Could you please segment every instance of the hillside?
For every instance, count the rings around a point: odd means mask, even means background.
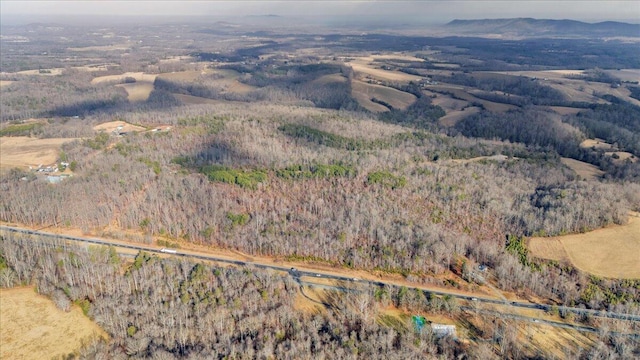
[[[560,20],[544,19],[522,18],[508,18],[504,19],[454,20],[444,26],[449,31],[471,34],[499,34],[517,36],[571,37],[611,37],[615,36],[634,37],[640,37],[640,24],[635,24],[611,21],[593,23],[589,23],[573,20]]]

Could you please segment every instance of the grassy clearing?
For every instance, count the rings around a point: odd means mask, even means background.
[[[98,337],[107,337],[106,333],[97,325],[84,315],[79,307],[75,306],[67,313],[57,308],[51,300],[44,296],[35,293],[33,288],[0,289],[0,330],[0,344],[0,359],[48,359],[68,356],[80,349],[83,344]]]
[[[468,107],[463,110],[459,110],[447,111],[447,114],[443,117],[439,119],[440,124],[444,126],[451,127],[455,126],[457,122],[471,115],[478,113],[481,109],[478,107]]]
[[[128,100],[131,102],[135,102],[146,101],[149,97],[150,93],[153,91],[154,87],[153,83],[143,82],[138,82],[134,83],[120,84],[116,85],[116,86],[124,88],[127,92],[128,96]]]
[[[377,65],[370,65],[367,60],[368,58],[358,59],[354,61],[347,63],[347,65],[351,66],[353,70],[357,73],[368,75],[376,79],[383,81],[395,81],[400,82],[419,81],[421,78],[417,76],[395,71],[392,71],[380,69],[377,68]]]
[[[204,73],[200,71],[180,71],[182,72],[165,73],[158,75],[158,78],[165,80],[174,81],[194,81]]]
[[[582,234],[575,234],[549,238],[533,238],[529,240],[529,248],[533,256],[554,260],[560,260],[557,254],[560,250],[557,243],[561,244],[568,258],[574,266],[586,272],[599,276],[611,278],[631,278],[636,279],[640,278],[640,261],[637,260],[640,253],[640,213],[631,213],[628,224],[619,226],[612,226]]]
[[[328,74],[330,75],[325,75],[318,78],[312,81],[313,84],[316,84],[320,86],[335,83],[345,83],[347,80],[343,75],[339,74]]]
[[[588,163],[568,158],[561,158],[561,162],[565,165],[573,170],[579,176],[584,179],[590,180],[594,180],[601,177],[605,173],[595,166]]]
[[[505,112],[509,110],[513,110],[517,108],[516,106],[512,105],[499,103],[481,99],[477,98],[462,88],[458,86],[448,85],[433,85],[429,87],[429,88],[439,92],[444,92],[449,94],[453,98],[466,101],[472,103],[480,104],[487,110],[493,112]]]
[[[101,131],[111,132],[115,130],[119,127],[122,126],[121,132],[137,132],[146,130],[144,127],[133,125],[123,121],[112,121],[93,126],[93,130],[98,132]]]
[[[588,139],[583,141],[580,145],[580,147],[585,148],[591,148],[593,147],[597,149],[607,150],[612,151],[610,150],[615,150],[613,146],[605,141],[606,140],[599,139],[595,138],[597,139]]]
[[[4,87],[9,85],[15,82],[16,81],[4,80],[0,80],[0,87]]]
[[[547,238],[535,237],[528,240],[527,246],[531,255],[538,258],[547,259],[557,261],[570,260],[563,245],[561,241],[557,238]]]
[[[17,167],[23,168],[29,166],[36,167],[40,165],[49,165],[56,162],[60,153],[61,144],[75,140],[76,139],[63,138],[39,139],[21,136],[23,137],[0,137],[0,168],[6,169]]]
[[[126,78],[131,77],[129,78],[134,78],[138,82],[144,82],[153,83],[157,75],[153,74],[146,74],[142,72],[128,72],[123,74],[117,75],[111,75],[98,77],[91,79],[91,84],[97,84],[105,82],[111,82],[120,83],[124,82]]]
[[[561,115],[574,115],[581,111],[585,110],[584,109],[568,107],[558,106],[550,106],[549,108],[555,112]]]
[[[372,97],[380,101],[388,104],[394,108],[403,110],[415,102],[416,98],[414,95],[388,87],[379,85],[365,83],[365,82],[355,80],[352,84],[352,94],[361,105],[365,107],[371,103],[377,105],[381,105],[371,101]],[[386,106],[381,106],[386,110]]]

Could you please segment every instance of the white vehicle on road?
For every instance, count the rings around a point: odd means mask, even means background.
[[[176,254],[177,252],[177,251],[172,249],[162,248],[160,251],[160,252],[165,253]]]

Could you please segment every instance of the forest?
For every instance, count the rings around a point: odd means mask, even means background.
[[[201,247],[399,278],[408,283],[471,292],[486,284],[470,275],[470,269],[486,268],[487,283],[512,298],[553,305],[640,315],[639,279],[601,277],[582,270],[569,260],[551,260],[531,256],[527,241],[628,225],[630,214],[640,211],[640,105],[637,88],[622,69],[640,69],[638,48],[617,40],[553,39],[504,40],[466,37],[431,37],[379,34],[283,34],[197,24],[97,29],[92,37],[63,26],[52,36],[45,25],[3,28],[3,35],[30,37],[29,43],[3,38],[1,60],[0,132],[3,156],[24,156],[21,166],[0,164],[0,223],[35,229],[47,228],[155,246]],[[302,286],[289,276],[251,267],[226,267],[140,252],[131,260],[104,246],[83,248],[6,233],[0,240],[0,281],[3,288],[32,285],[63,309],[79,306],[110,335],[110,339],[89,344],[78,353],[79,358],[546,358],[545,349],[531,349],[517,336],[515,321],[500,317],[467,326],[477,334],[470,343],[385,320],[384,309],[395,308],[404,313],[429,313],[464,318],[470,315],[451,299],[427,298],[421,291],[372,288],[357,293],[327,292],[331,305],[311,314],[294,309]],[[566,358],[628,358],[640,355],[639,342],[601,332],[588,349],[567,348]],[[42,163],[37,145],[14,145],[39,140],[61,140],[50,163]],[[597,169],[599,175],[588,178],[565,164],[568,158]],[[43,172],[49,167],[59,169],[65,179],[52,184]],[[585,316],[570,320],[596,327],[599,321]],[[552,72],[570,68],[580,75]]]

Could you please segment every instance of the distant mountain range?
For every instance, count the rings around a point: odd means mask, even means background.
[[[510,18],[506,19],[454,20],[446,24],[445,28],[449,31],[465,34],[495,34],[516,36],[557,37],[572,37],[576,36],[585,37],[612,37],[616,36],[633,37],[640,37],[640,24],[635,24],[611,21],[593,23],[589,23],[572,20],[559,20],[524,18]]]

